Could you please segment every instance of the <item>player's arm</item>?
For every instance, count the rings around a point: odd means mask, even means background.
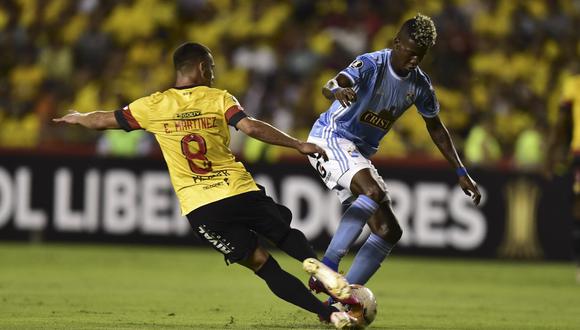
[[[336,77],[328,81],[323,88],[322,93],[327,99],[332,100],[336,99],[345,107],[349,106],[352,102],[356,102],[356,92],[351,88],[355,86],[350,78],[340,72]]]
[[[251,117],[244,117],[235,124],[235,127],[243,132],[247,135],[269,144],[277,145],[292,148],[297,150],[301,153],[306,155],[315,156],[314,154],[321,154],[325,160],[329,160],[324,150],[315,144],[301,141],[283,132],[269,124]]]
[[[560,105],[557,120],[553,129],[550,135],[548,146],[545,168],[545,173],[548,178],[551,177],[558,162],[562,159],[569,149],[572,133],[572,102],[566,101]]]
[[[423,117],[426,123],[426,127],[433,141],[441,152],[451,165],[455,168],[459,178],[459,183],[463,190],[467,195],[472,197],[474,203],[478,205],[481,199],[481,195],[475,181],[469,176],[458,155],[455,147],[447,129],[437,114],[433,117]]]
[[[114,111],[97,111],[86,113],[80,113],[76,111],[71,111],[70,113],[62,117],[53,119],[54,122],[61,122],[71,124],[77,124],[88,128],[97,130],[114,129],[119,129],[121,128],[115,117]]]

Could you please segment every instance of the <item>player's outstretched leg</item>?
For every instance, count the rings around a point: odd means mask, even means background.
[[[389,202],[384,202],[378,210],[368,222],[372,232],[365,242],[359,250],[346,276],[348,283],[364,285],[379,268],[381,264],[391,251],[402,235],[402,231],[393,212]]]
[[[241,265],[254,270],[255,274],[264,280],[272,292],[280,298],[295,305],[318,315],[325,321],[330,322],[338,328],[342,328],[350,326],[357,320],[344,312],[339,312],[335,307],[329,306],[324,304],[319,300],[304,286],[300,280],[283,270],[272,256],[262,247],[258,246],[248,258],[240,262]]]
[[[324,292],[332,296],[335,295],[331,292],[341,291],[344,286],[349,290],[348,284],[344,279],[344,277],[319,262],[315,253],[311,246],[302,232],[296,229],[290,229],[290,230],[284,239],[276,245],[285,252],[296,259],[303,262],[303,266],[310,274],[319,273],[321,277],[323,277],[325,282],[331,282],[327,285],[333,289],[330,292],[323,283],[324,282],[316,281],[322,288],[317,292]],[[343,301],[349,298],[341,298]],[[311,279],[316,279],[316,277],[311,277]],[[348,301],[352,303],[349,299]]]
[[[302,262],[308,258],[318,258],[315,252],[305,236],[301,231],[291,227],[286,236],[279,242],[276,245],[278,248],[290,256],[299,261]]]
[[[353,297],[351,297],[351,289],[347,280],[340,274],[331,269],[318,260],[310,257],[303,262],[303,269],[324,286],[324,291],[336,300],[346,304],[355,304],[359,302]]]

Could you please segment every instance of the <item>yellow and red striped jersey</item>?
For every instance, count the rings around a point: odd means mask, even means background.
[[[219,200],[246,192],[259,190],[254,180],[243,164],[237,161],[229,148],[230,136],[228,124],[235,127],[236,123],[246,116],[237,99],[226,91],[205,86],[191,86],[182,88],[173,88],[138,99],[123,109],[115,112],[115,116],[121,127],[127,131],[138,129],[144,129],[154,134],[160,146],[169,171],[171,181],[180,202],[181,211],[184,216],[199,207]]]

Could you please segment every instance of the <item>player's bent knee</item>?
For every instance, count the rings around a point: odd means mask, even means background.
[[[402,229],[397,224],[397,226],[390,228],[380,228],[377,230],[372,230],[373,234],[374,234],[380,237],[387,242],[392,243],[390,244],[395,244],[401,239],[402,235]]]
[[[247,258],[240,262],[240,264],[248,268],[253,270],[255,272],[259,270],[266,262],[270,256],[268,252],[261,246],[257,246],[256,248]]]
[[[375,223],[370,226],[372,233],[380,237],[391,244],[395,244],[401,239],[403,231],[397,221],[393,221],[387,222],[386,221],[379,224]]]
[[[387,233],[387,237],[384,239],[390,243],[394,244],[398,242],[401,238],[403,233],[402,229],[397,223],[393,228],[389,228],[388,232]]]
[[[377,203],[381,203],[385,197],[386,194],[380,187],[376,186],[366,188],[363,194],[370,198]]]

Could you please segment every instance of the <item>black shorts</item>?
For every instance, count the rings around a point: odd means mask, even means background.
[[[234,263],[244,260],[254,251],[258,244],[258,233],[277,245],[287,236],[290,230],[290,224],[292,215],[290,210],[282,205],[276,203],[262,190],[237,195],[205,205],[189,213],[187,217],[195,233],[204,241],[211,245],[214,249],[223,254],[227,263]]]

